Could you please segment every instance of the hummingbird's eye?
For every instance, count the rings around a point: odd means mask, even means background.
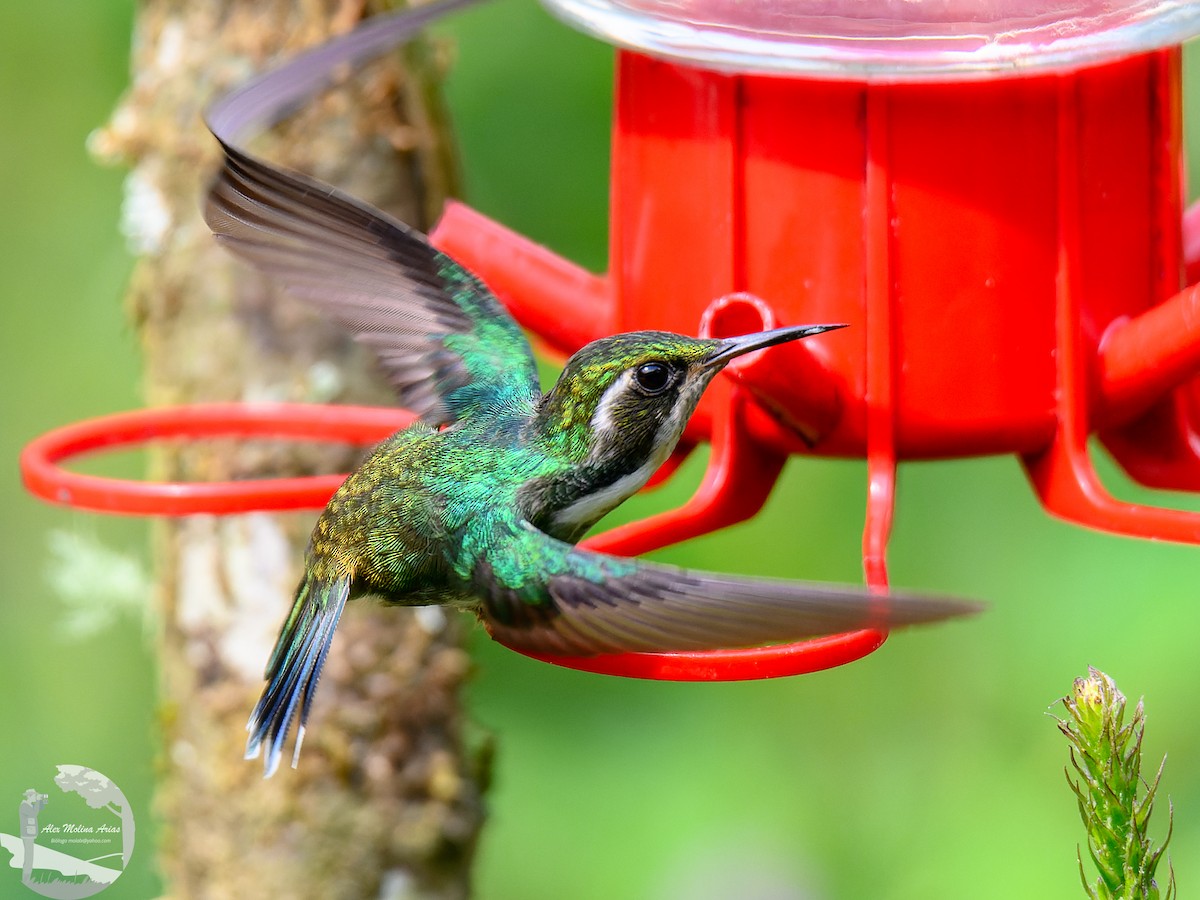
[[[658,362],[648,362],[638,366],[634,373],[634,377],[639,387],[648,394],[657,394],[664,390],[670,382],[670,370],[665,364]]]

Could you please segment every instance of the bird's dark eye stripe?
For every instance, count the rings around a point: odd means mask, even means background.
[[[670,370],[665,364],[658,362],[647,362],[638,366],[634,373],[634,378],[641,389],[649,393],[658,393],[665,389],[670,383]]]

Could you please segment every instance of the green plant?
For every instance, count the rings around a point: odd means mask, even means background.
[[[1099,873],[1094,883],[1088,883],[1081,851],[1077,850],[1081,878],[1088,895],[1095,900],[1169,900],[1176,895],[1174,873],[1168,859],[1168,882],[1163,894],[1153,878],[1170,837],[1173,812],[1168,799],[1168,833],[1161,846],[1154,849],[1147,832],[1165,757],[1151,783],[1141,778],[1141,753],[1145,722],[1144,704],[1140,698],[1129,722],[1125,723],[1126,699],[1109,676],[1090,666],[1087,677],[1075,679],[1072,692],[1062,699],[1070,717],[1058,720],[1058,726],[1070,742],[1070,768],[1065,769],[1067,780],[1075,794],[1086,832],[1088,851]],[[1140,788],[1145,787],[1145,794],[1139,799]]]

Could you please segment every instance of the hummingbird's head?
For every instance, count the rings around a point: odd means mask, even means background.
[[[604,464],[620,458],[629,471],[647,469],[642,484],[673,449],[707,385],[718,372],[739,355],[844,326],[834,325],[788,327],[725,339],[694,338],[668,332],[648,331],[619,334],[589,343],[569,359],[555,386],[544,396],[538,416],[542,434],[553,439],[577,463]]]
[[[554,387],[543,397],[532,423],[534,440],[548,453],[569,464],[562,474],[531,482],[527,498],[531,522],[566,541],[576,541],[598,520],[642,487],[675,447],[706,386],[731,360],[750,352],[843,326],[822,325],[784,328],[726,339],[692,338],[672,333],[649,331],[621,334],[591,342],[570,358]]]

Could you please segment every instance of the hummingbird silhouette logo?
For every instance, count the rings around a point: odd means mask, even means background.
[[[532,349],[514,320],[481,281],[399,220],[313,179],[274,167],[222,141],[226,160],[207,198],[205,218],[220,243],[335,320],[375,351],[402,404],[420,419],[383,442],[338,489],[315,525],[295,599],[266,668],[266,686],[248,724],[247,759],[263,751],[266,776],[275,772],[292,723],[300,717],[293,759],[295,765],[320,674],[346,601],[366,594],[402,606],[441,604],[472,610],[495,639],[512,647],[563,655],[746,647],[872,627],[888,629],[961,615],[978,607],[957,601],[897,594],[874,595],[862,589],[700,572],[588,551],[574,545],[599,519],[638,490],[673,450],[705,387],[729,361],[743,354],[842,327],[838,325],[788,327],[722,340],[651,331],[619,334],[592,342],[573,355],[549,392],[540,391]]]

